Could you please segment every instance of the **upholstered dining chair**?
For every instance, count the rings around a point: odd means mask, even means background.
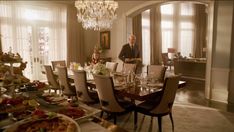
[[[50,89],[49,90],[49,94],[51,91],[51,89],[55,91],[56,94],[58,89],[59,93],[62,91],[61,90],[58,82],[55,75],[54,74],[50,65],[44,65],[46,75],[47,79]]]
[[[64,60],[59,60],[57,61],[51,61],[53,70],[54,71],[57,66],[62,66],[66,67],[66,61]]]
[[[88,89],[87,82],[86,72],[82,70],[73,70],[74,76],[74,80],[76,91],[76,92],[78,99],[85,103],[95,103],[99,101],[98,98],[97,92],[93,90],[89,89],[91,90]]]
[[[171,66],[173,66],[173,62],[170,58],[169,60],[168,53],[161,53],[163,64],[165,66],[169,66],[169,67],[171,71]]]
[[[75,86],[70,84],[68,80],[68,78],[67,67],[59,66],[55,67],[58,69],[58,76],[59,84],[62,90],[62,94],[66,96],[68,96],[68,98],[73,97],[76,99],[77,99],[76,95],[76,91]]]
[[[134,117],[135,121],[134,124],[137,125],[137,112],[139,112],[143,114],[152,116],[153,117],[158,117],[158,124],[159,132],[162,132],[162,117],[168,115],[170,116],[170,118],[172,125],[172,129],[174,132],[174,125],[172,113],[172,108],[174,101],[176,93],[177,87],[178,89],[178,84],[180,77],[181,76],[172,76],[166,78],[164,84],[163,89],[157,97],[156,99],[148,101],[146,101],[137,105],[135,110]]]
[[[98,75],[94,75],[95,82],[98,94],[99,99],[101,106],[102,111],[101,116],[102,118],[103,112],[105,112],[111,114],[114,118],[114,124],[116,124],[116,115],[121,114],[132,111],[134,110],[135,106],[132,102],[121,99],[121,100],[117,98],[115,93],[114,90],[114,86],[112,77],[108,76]]]
[[[116,72],[116,71],[118,64],[119,63],[113,62],[106,62],[106,68],[107,68],[112,72]]]
[[[164,82],[164,79],[167,67],[166,66],[156,65],[148,65],[147,68],[147,73],[148,75],[153,77],[157,79],[158,79],[159,82]]]
[[[135,74],[136,72],[137,65],[135,64],[128,63],[124,63],[123,66],[122,72],[127,73],[131,71],[133,71]]]

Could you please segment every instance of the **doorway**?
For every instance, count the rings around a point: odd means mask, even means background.
[[[2,38],[2,48],[3,52],[7,52],[11,49],[13,53],[19,53],[23,59],[24,62],[27,61],[27,68],[23,72],[25,76],[31,80],[45,80],[45,75],[42,74],[44,64],[51,65],[51,60],[66,60],[67,53],[67,49],[66,42],[67,44],[66,31],[66,15],[67,13],[66,6],[62,5],[55,5],[57,6],[49,5],[35,5],[19,4],[15,7],[16,3],[12,2],[2,2],[0,8],[1,13],[0,16],[1,24],[0,22],[0,27]]]

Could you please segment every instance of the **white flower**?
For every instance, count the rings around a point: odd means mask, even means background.
[[[98,63],[94,65],[92,71],[93,74],[105,75],[109,75],[109,69],[106,68],[104,64]]]

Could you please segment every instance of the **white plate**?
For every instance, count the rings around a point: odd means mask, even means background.
[[[7,126],[3,132],[16,132],[17,128],[21,125],[25,123],[27,123],[33,120],[32,119],[31,117],[26,119],[25,119],[17,122],[11,125]],[[73,132],[81,132],[80,125],[79,127],[78,123],[71,118],[65,115],[59,114],[57,114],[58,117],[62,117],[64,119],[68,120],[72,122],[76,125],[76,130]]]

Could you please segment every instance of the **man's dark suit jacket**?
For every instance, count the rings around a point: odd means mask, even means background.
[[[125,46],[124,44],[119,55],[119,59],[120,59],[124,62],[125,62],[125,58],[132,58],[130,59],[135,58],[139,58],[140,57],[140,53],[136,44],[134,44],[133,51],[131,48],[129,44],[125,44]]]

